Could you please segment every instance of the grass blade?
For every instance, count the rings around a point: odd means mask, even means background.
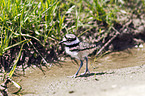
[[[8,76],[10,77],[8,78],[11,78],[17,66],[17,64],[21,56],[21,54],[23,46],[25,43],[23,43],[21,47],[20,51],[15,61],[11,71],[10,72]]]

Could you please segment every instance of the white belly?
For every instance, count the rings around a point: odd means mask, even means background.
[[[78,52],[77,51],[73,51],[73,52],[69,50],[69,47],[65,47],[65,49],[66,53],[77,59],[79,59],[78,54]]]

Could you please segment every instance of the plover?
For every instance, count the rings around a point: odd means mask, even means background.
[[[90,73],[88,67],[88,55],[93,52],[96,47],[96,46],[95,44],[91,44],[84,42],[80,42],[80,40],[73,34],[66,34],[63,39],[60,43],[64,44],[65,48],[65,52],[70,55],[70,56],[80,60],[81,64],[80,62],[80,66],[78,70],[72,77],[75,77],[76,78],[80,70],[83,65],[84,58],[86,61],[86,69],[83,75],[85,75],[87,72]]]

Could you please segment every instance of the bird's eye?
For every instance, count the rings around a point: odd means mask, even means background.
[[[67,38],[67,41],[72,41],[76,40],[76,38]]]

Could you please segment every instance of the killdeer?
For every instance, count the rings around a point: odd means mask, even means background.
[[[80,62],[80,66],[78,70],[74,75],[75,76],[71,76],[76,78],[80,70],[83,65],[83,61],[85,58],[86,62],[86,69],[83,75],[85,75],[87,72],[90,73],[88,67],[88,58],[87,56],[91,53],[93,53],[91,52],[95,50],[93,49],[97,46],[96,45],[87,43],[85,42],[79,42],[81,41],[77,38],[79,37],[77,37],[73,34],[66,34],[63,39],[60,43],[64,44],[66,53],[70,55],[70,56],[80,60],[81,64]]]

